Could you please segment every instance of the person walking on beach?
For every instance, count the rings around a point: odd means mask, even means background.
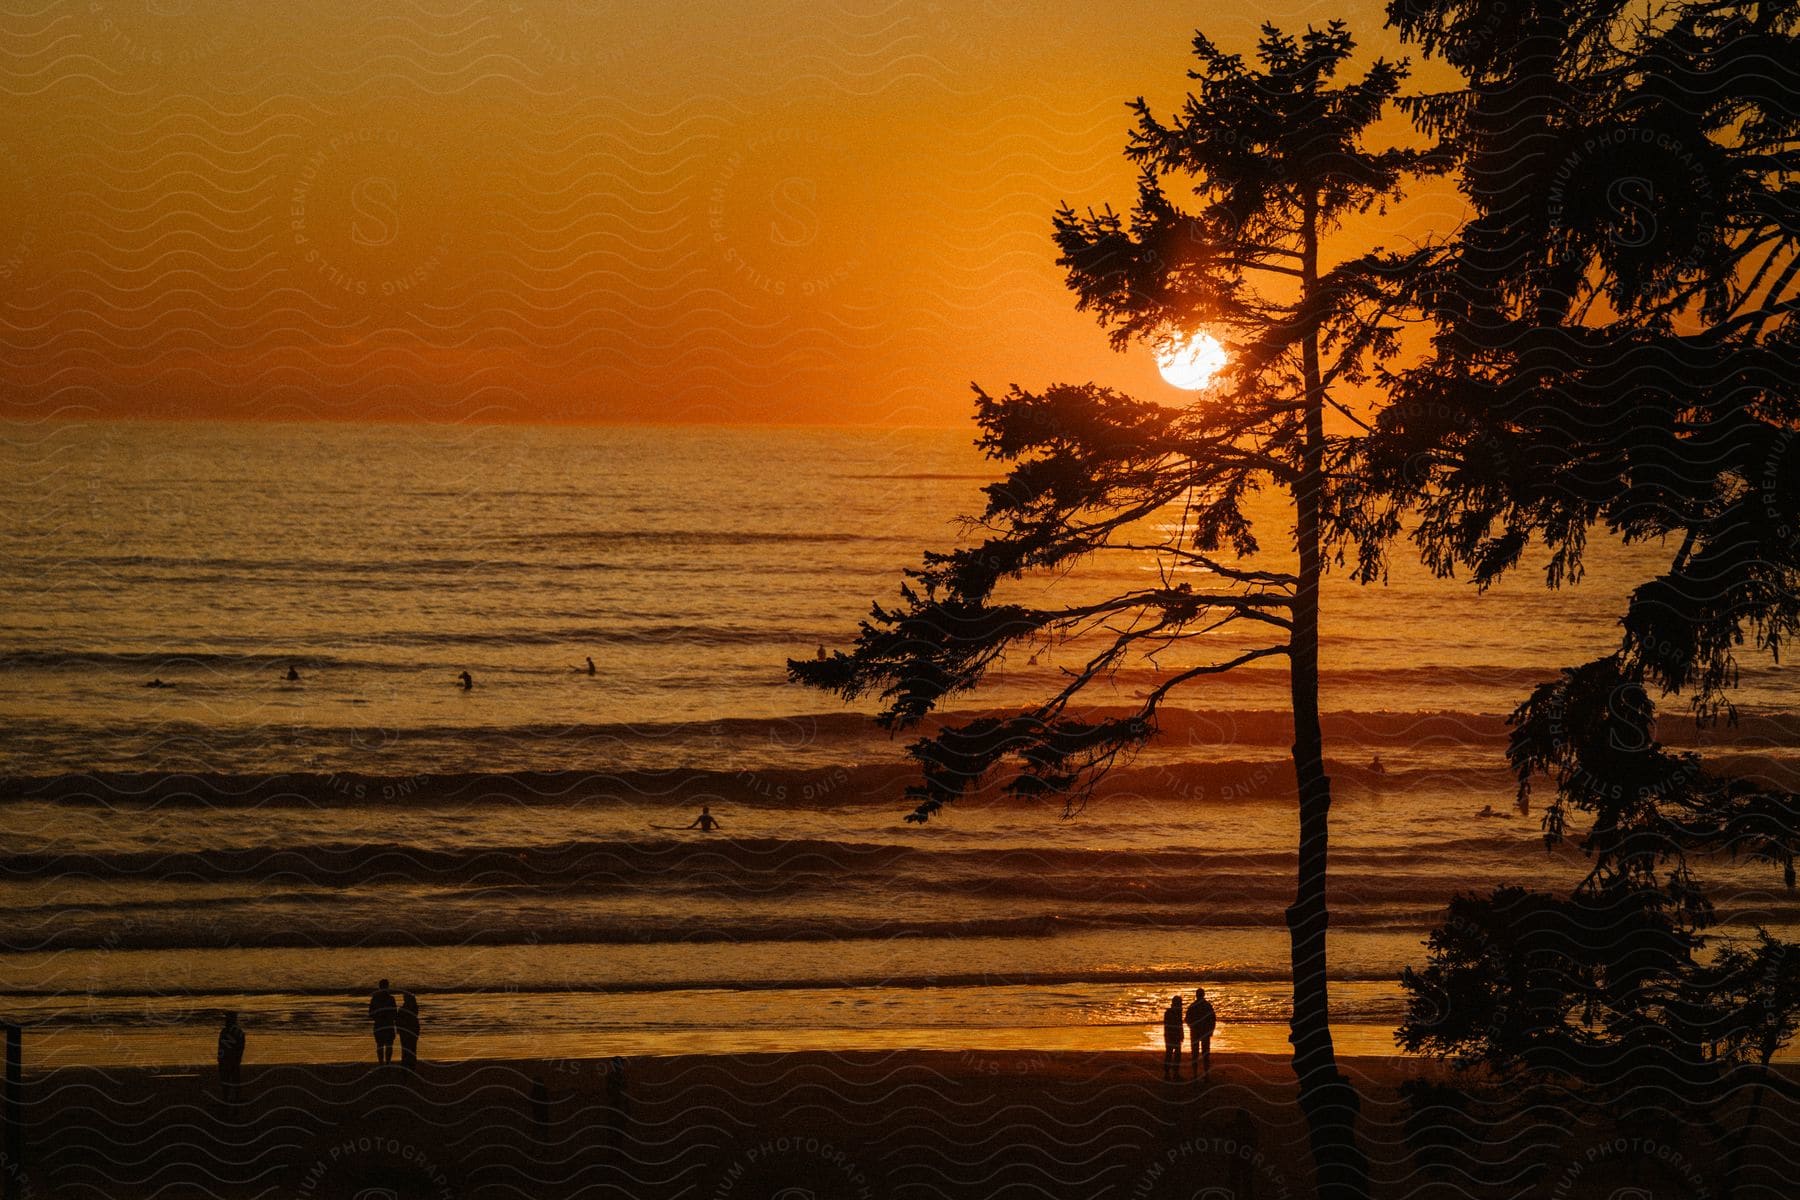
[[[396,1027],[400,1046],[402,1066],[410,1071],[417,1071],[417,1048],[420,1031],[419,1005],[414,993],[405,990],[396,1017]]]
[[[1183,1039],[1183,1010],[1180,995],[1175,995],[1163,1015],[1165,1048],[1164,1063],[1164,1078],[1180,1079],[1181,1052]]]
[[[372,1022],[378,1062],[383,1064],[392,1062],[393,1046],[397,1029],[397,1007],[387,979],[382,979],[369,1001],[368,1009]]]
[[[218,1035],[217,1058],[222,1100],[229,1105],[235,1105],[239,1101],[241,1093],[241,1067],[247,1041],[245,1031],[238,1022],[238,1013],[228,1011]]]
[[[700,815],[686,828],[691,829],[698,827],[704,833],[710,833],[715,829],[721,827],[717,819],[711,816],[709,806],[703,805]]]
[[[1216,1010],[1206,998],[1204,988],[1197,988],[1193,999],[1188,1006],[1185,1020],[1190,1033],[1192,1061],[1196,1077],[1207,1078],[1210,1073],[1210,1043],[1217,1024]]]

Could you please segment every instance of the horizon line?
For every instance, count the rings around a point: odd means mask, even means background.
[[[147,414],[79,417],[57,416],[29,419],[0,414],[0,426],[29,428],[34,427],[91,425],[170,425],[193,424],[284,426],[327,425],[359,426],[458,428],[504,427],[562,429],[634,428],[853,431],[857,432],[966,431],[974,423],[968,418],[956,423],[932,424],[917,421],[900,423],[800,421],[733,421],[714,418],[689,420],[643,417],[609,420],[540,420],[495,418],[437,419],[403,419],[372,417],[243,417],[201,414],[178,416]]]

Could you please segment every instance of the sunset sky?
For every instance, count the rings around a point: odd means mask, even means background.
[[[64,0],[0,18],[9,104],[0,110],[0,267],[6,336],[0,413],[9,418],[197,417],[467,421],[956,424],[966,419],[971,379],[992,387],[1091,378],[1147,394],[1168,393],[1147,354],[1116,355],[1063,288],[1048,230],[1057,203],[1130,202],[1124,101],[1141,92],[1165,110],[1181,96],[1193,29],[1247,51],[1264,19],[1291,29],[1348,18],[1368,55],[1400,52],[1376,4],[892,2],[631,4],[596,0],[253,4],[238,0]],[[1381,238],[1397,245],[1455,219],[1456,198],[1441,187],[1382,221]]]

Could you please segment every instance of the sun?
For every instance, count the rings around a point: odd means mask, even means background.
[[[1202,390],[1209,386],[1217,372],[1225,366],[1227,360],[1224,348],[1215,338],[1203,331],[1190,334],[1172,334],[1155,348],[1155,359],[1163,379],[1174,387],[1189,390]]]

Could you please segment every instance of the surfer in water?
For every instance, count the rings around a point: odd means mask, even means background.
[[[152,680],[142,685],[147,688],[158,689],[173,688],[175,685],[161,680],[159,677]]]
[[[473,679],[471,674],[465,668],[458,677],[462,690],[468,691],[473,689]]]
[[[592,657],[588,656],[586,659],[586,664],[585,668],[577,667],[572,669],[577,672],[585,674],[591,677],[597,675],[597,670],[596,665]]]
[[[685,828],[692,829],[697,827],[704,833],[710,833],[715,829],[721,827],[717,819],[712,816],[708,806],[703,805],[702,809],[698,817]]]
[[[285,678],[287,682],[299,682],[301,678],[295,665],[291,664],[287,670]]]

